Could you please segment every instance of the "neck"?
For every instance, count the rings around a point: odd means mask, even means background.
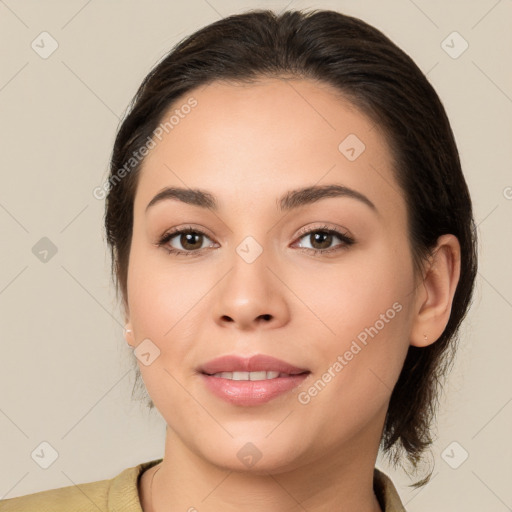
[[[305,464],[276,473],[263,471],[260,475],[250,471],[243,472],[213,465],[187,448],[176,434],[167,427],[165,454],[162,462],[143,474],[140,486],[141,502],[144,512],[159,512],[163,510],[179,510],[209,512],[225,511],[278,512],[285,510],[292,512],[317,512],[332,511],[347,512],[355,510],[363,512],[382,512],[373,490],[373,474],[379,438],[373,450],[368,450],[368,444],[353,440],[337,452],[330,451]],[[152,480],[152,496],[148,491]]]

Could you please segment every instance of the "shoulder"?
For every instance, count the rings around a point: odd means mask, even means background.
[[[77,512],[102,511],[107,511],[108,496],[111,480],[100,481],[48,490],[14,498],[0,501],[0,512],[30,512],[34,511],[47,512],[67,512],[72,510]]]
[[[130,512],[143,512],[140,506],[137,483],[138,478],[142,472],[160,461],[159,460],[146,462],[124,470],[114,478],[98,481],[74,485],[39,492],[5,500],[0,500],[0,512],[96,512],[100,511],[111,512],[123,511]]]
[[[406,512],[398,493],[391,479],[385,473],[374,467],[374,491],[382,508],[383,512]]]

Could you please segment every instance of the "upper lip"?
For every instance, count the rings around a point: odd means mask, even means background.
[[[246,357],[235,355],[227,355],[216,358],[205,363],[197,369],[202,373],[212,375],[216,373],[227,372],[245,372],[268,371],[276,371],[292,375],[308,372],[310,371],[306,369],[297,367],[286,362],[268,355],[258,354],[250,357]]]

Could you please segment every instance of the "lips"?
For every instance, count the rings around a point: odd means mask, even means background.
[[[248,358],[234,355],[226,355],[212,360],[199,367],[198,372],[211,375],[227,372],[279,372],[279,374],[296,375],[308,372],[310,371],[306,369],[297,367],[286,362],[267,355],[258,354]]]
[[[284,361],[265,355],[256,355],[249,358],[237,356],[225,356],[212,360],[198,368],[199,372],[206,387],[212,394],[233,405],[242,406],[255,406],[263,404],[294,389],[301,384],[311,372],[306,369],[298,367]]]

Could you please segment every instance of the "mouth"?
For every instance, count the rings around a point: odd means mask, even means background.
[[[228,355],[210,361],[197,369],[203,380],[208,390],[216,396],[232,404],[242,406],[253,406],[265,403],[292,390],[301,384],[311,372],[306,369],[298,367],[284,361],[265,355],[256,355],[249,358],[233,355]]]

